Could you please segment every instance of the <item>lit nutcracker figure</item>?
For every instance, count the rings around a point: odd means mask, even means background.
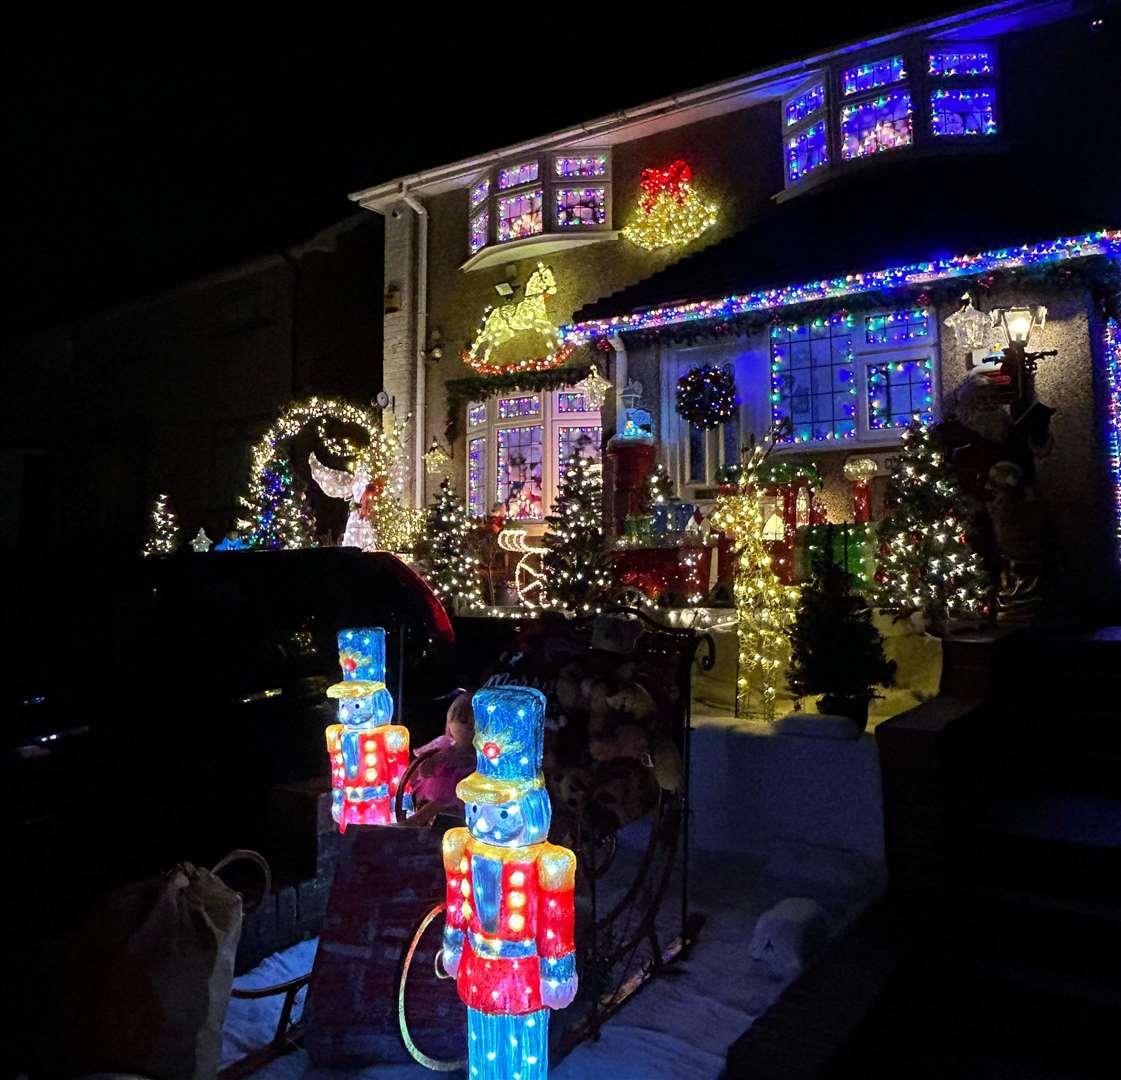
[[[548,1010],[569,1006],[577,990],[574,948],[574,853],[546,842],[552,811],[541,770],[546,698],[538,691],[521,685],[482,689],[473,698],[477,771],[458,783],[457,794],[465,803],[467,827],[447,831],[442,842],[447,882],[447,909],[442,952],[444,969],[457,980],[458,992],[468,1008],[469,1078],[475,1080],[538,1080],[548,1075]]]
[[[326,695],[338,701],[339,722],[325,729],[332,774],[332,816],[344,833],[348,824],[385,825],[393,821],[392,802],[409,761],[409,732],[404,726],[390,724],[394,709],[393,699],[385,684],[385,630],[379,627],[341,630],[338,634],[339,657],[344,680],[329,687]],[[412,812],[412,797],[406,793],[403,807]]]

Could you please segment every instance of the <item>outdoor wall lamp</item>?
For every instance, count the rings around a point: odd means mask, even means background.
[[[1044,326],[1047,312],[1046,307],[1042,306],[1035,307],[1023,306],[997,309],[1010,343],[1026,346],[1032,330],[1037,326],[1042,330]]]

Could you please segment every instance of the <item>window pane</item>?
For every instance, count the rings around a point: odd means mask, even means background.
[[[573,452],[579,450],[581,457],[594,461],[599,461],[602,429],[598,426],[566,426],[556,428],[557,452],[556,473],[558,481],[564,477],[567,464]]]
[[[842,106],[841,113],[842,159],[848,160],[910,145],[913,139],[911,97],[909,91],[898,91],[868,101]]]
[[[467,417],[469,427],[474,427],[485,423],[487,418],[487,407],[485,402],[477,402],[468,404]]]
[[[825,90],[824,83],[818,83],[787,103],[785,107],[785,119],[787,127],[795,125],[821,108],[824,103]]]
[[[988,46],[964,46],[930,51],[928,73],[933,76],[971,76],[988,75],[993,72],[993,52]]]
[[[477,517],[485,516],[488,509],[486,502],[486,437],[477,437],[468,441],[468,512],[470,516]]]
[[[891,57],[863,64],[844,70],[842,74],[842,94],[846,96],[871,90],[907,79],[903,55],[897,55]]]
[[[930,337],[930,323],[929,312],[923,308],[918,308],[879,313],[865,317],[865,332],[866,342],[871,345],[894,344]]]
[[[913,419],[919,419],[924,426],[933,422],[932,357],[868,365],[868,389],[869,427],[874,430],[908,427]]]
[[[806,129],[789,137],[787,144],[787,181],[792,184],[800,180],[811,171],[829,162],[825,121],[819,121]]]
[[[937,89],[931,95],[931,117],[932,131],[935,136],[962,136],[995,135],[997,130],[994,108],[995,94],[991,88],[985,87],[974,89]]]
[[[572,390],[557,392],[557,413],[580,413],[597,411],[590,408],[582,392]]]
[[[775,422],[790,418],[795,428],[788,442],[804,442],[856,437],[856,393],[852,340],[854,316],[838,314],[830,317],[773,327],[771,333],[772,387],[772,414]],[[806,363],[792,362],[800,354]]]
[[[542,189],[517,195],[504,197],[498,200],[498,240],[504,241],[537,234],[543,232],[543,194]]]
[[[489,194],[490,184],[489,178],[483,178],[470,188],[469,196],[470,202],[470,209],[474,209],[483,203]]]
[[[489,210],[483,209],[480,213],[474,216],[471,220],[470,226],[469,247],[472,254],[480,250],[488,242],[489,222]]]
[[[542,496],[542,457],[543,427],[537,426],[497,430],[496,469],[496,499],[505,509],[507,517],[512,520],[539,520],[543,519]]]
[[[694,424],[689,424],[689,483],[705,483],[707,479],[706,456],[707,434],[706,430]]]
[[[558,157],[554,159],[555,176],[566,179],[607,176],[608,166],[607,158],[604,154],[567,157]]]
[[[497,183],[498,190],[503,190],[523,184],[536,182],[539,177],[539,162],[535,160],[499,169]]]
[[[500,398],[498,404],[498,419],[511,419],[536,416],[540,414],[540,398],[536,395],[507,398]]]
[[[602,187],[577,189],[557,189],[555,193],[557,225],[563,227],[573,227],[602,225],[606,223],[606,189]]]

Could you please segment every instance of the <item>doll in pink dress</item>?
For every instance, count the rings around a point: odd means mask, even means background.
[[[439,813],[448,811],[459,812],[460,802],[455,791],[457,783],[475,770],[474,722],[470,692],[460,691],[447,710],[445,733],[413,751],[417,757],[431,753],[430,757],[419,765],[411,783],[413,794],[418,808],[410,822],[412,824],[425,824]]]

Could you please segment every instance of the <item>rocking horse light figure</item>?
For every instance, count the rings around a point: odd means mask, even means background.
[[[539,262],[526,284],[523,300],[495,307],[488,307],[484,313],[482,325],[470,347],[460,351],[460,356],[465,364],[481,374],[488,375],[534,370],[545,370],[562,364],[572,353],[574,345],[562,343],[557,328],[548,316],[546,308],[547,298],[556,294],[557,288],[553,270]],[[536,333],[545,339],[547,352],[542,357],[518,361],[509,365],[500,365],[490,362],[493,350],[523,333]]]

